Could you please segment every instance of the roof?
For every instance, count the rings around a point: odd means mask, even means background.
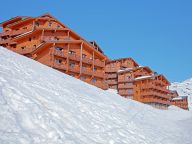
[[[188,99],[188,97],[186,96],[178,96],[180,97],[173,98],[172,101],[181,100]]]
[[[104,52],[102,50],[96,42],[97,41],[90,41],[90,43],[94,46],[102,53]]]
[[[152,74],[154,75],[147,76],[143,76],[135,78],[136,81],[147,79],[154,79],[158,77],[162,77],[165,81],[166,80],[167,84],[171,85],[170,84],[170,83],[165,77],[165,76],[161,74],[159,75],[158,75]]]
[[[0,24],[1,27],[4,27],[11,23],[19,21],[23,19],[24,18],[29,18],[25,16],[17,16],[13,18],[12,18],[1,23]]]
[[[146,70],[150,73],[154,72],[148,67],[146,66],[138,66],[140,67],[131,68],[127,68],[124,70],[119,70],[118,73],[124,73],[134,71],[141,69],[145,69]]]
[[[128,59],[132,61],[132,63],[133,61],[135,65],[138,66],[140,65],[137,63],[136,62],[133,58],[129,57],[125,58],[122,58],[110,60],[106,63],[119,62],[124,60],[128,60]]]

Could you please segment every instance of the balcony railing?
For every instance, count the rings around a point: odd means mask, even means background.
[[[124,79],[120,78],[119,77],[118,82],[122,83],[120,82],[133,82],[135,80],[131,78],[129,79]]]
[[[73,54],[68,54],[65,52],[60,50],[56,50],[56,48],[53,52],[53,54],[61,57],[67,58],[67,54],[69,58],[70,59],[76,61],[80,61],[81,59],[79,55]],[[86,58],[82,58],[82,62],[88,64],[93,64],[93,60],[91,59]],[[105,67],[104,66],[104,62],[97,60],[95,62],[95,66]]]
[[[117,83],[117,81],[108,81],[106,82],[110,85],[116,85]]]
[[[81,70],[82,74],[83,74],[92,76],[93,74],[93,72],[89,69],[83,69]]]
[[[107,74],[106,77],[108,79],[113,78],[117,78],[117,74]]]
[[[105,73],[96,71],[92,74],[96,77],[104,78],[104,74]]]
[[[20,30],[16,30],[18,31],[14,30],[5,32],[1,33],[0,32],[0,37],[3,36],[10,36],[17,35],[31,31],[33,29],[22,29]]]
[[[77,73],[80,73],[80,68],[78,67],[69,67],[69,71]]]
[[[82,58],[82,62],[89,64],[93,64],[93,60],[91,59],[86,58]]]
[[[169,95],[160,93],[159,92],[151,91],[152,90],[145,92],[141,92],[141,96],[154,96],[168,99],[171,97]]]
[[[122,85],[124,84],[119,84],[118,87],[120,89],[133,89],[134,87],[134,85],[133,84],[129,85],[131,84]]]
[[[101,61],[97,60],[95,60],[94,63],[95,66],[102,67],[102,68],[105,67],[105,63]]]
[[[63,64],[60,64],[54,63],[53,67],[57,69],[63,70],[67,70],[67,65]]]
[[[30,48],[32,47],[30,47],[26,47],[28,48],[20,49],[11,49],[15,52],[23,55],[28,54],[32,52],[36,49],[38,48],[34,47]]]
[[[164,100],[151,97],[152,98],[143,98],[141,101],[144,103],[156,103],[163,104],[170,105],[170,101],[168,100]]]
[[[141,89],[153,89],[167,93],[171,93],[169,92],[171,91],[163,87],[157,86],[150,84],[152,85],[147,84],[147,85],[141,87]]]
[[[104,71],[111,73],[109,72],[113,73],[111,72],[117,72],[119,70],[116,68],[106,68],[106,70]]]
[[[119,95],[126,96],[133,96],[135,94],[133,92],[123,91],[119,91],[119,93],[118,91]]]

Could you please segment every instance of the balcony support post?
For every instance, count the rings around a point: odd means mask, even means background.
[[[83,42],[81,43],[80,54],[80,76],[82,73],[82,60],[83,48]]]

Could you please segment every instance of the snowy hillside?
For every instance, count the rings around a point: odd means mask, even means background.
[[[142,144],[192,144],[192,116],[191,112],[182,110],[172,106],[168,111],[155,109],[149,106],[125,99],[119,96],[112,91],[104,91],[93,86],[87,84],[36,62],[2,48],[0,48],[0,144],[43,144],[47,143],[52,144]]]
[[[174,90],[177,90],[180,96],[188,96],[189,103],[189,107],[191,111],[192,109],[192,78],[190,79],[180,83],[177,82],[173,83],[172,84],[170,88]]]

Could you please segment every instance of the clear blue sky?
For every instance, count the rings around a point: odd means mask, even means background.
[[[96,40],[106,54],[111,58],[132,57],[140,64],[150,66],[151,68],[159,73],[163,73],[171,81],[181,81],[186,79],[192,77],[192,0],[95,0],[93,1],[87,0],[34,0],[30,1],[22,0],[7,0],[1,2],[0,14],[0,21],[6,20],[17,15],[36,16],[48,12],[54,16],[85,38],[89,40]]]

